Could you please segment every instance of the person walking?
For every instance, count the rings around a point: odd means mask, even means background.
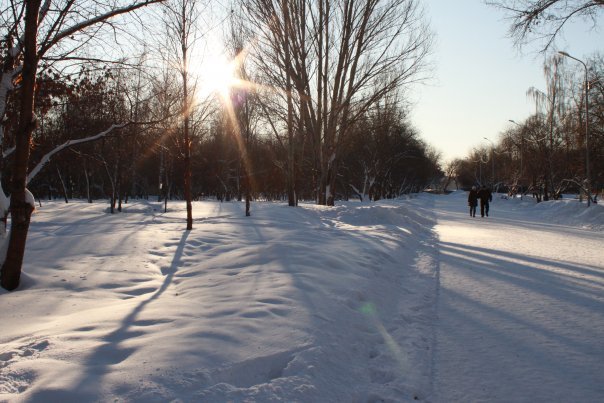
[[[488,218],[489,214],[489,202],[492,201],[492,194],[491,192],[484,184],[478,192],[478,196],[480,200],[480,205],[481,217],[487,216]]]
[[[472,188],[469,193],[468,198],[468,204],[470,208],[470,215],[471,217],[475,217],[477,205],[478,197],[478,193],[476,187],[477,186],[472,186]]]

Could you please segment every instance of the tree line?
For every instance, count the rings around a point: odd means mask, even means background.
[[[563,193],[580,193],[592,202],[604,190],[604,58],[598,53],[584,62],[587,68],[587,82],[583,66],[562,54],[555,54],[544,63],[546,89],[527,88],[527,96],[535,102],[535,113],[521,122],[510,119],[507,129],[500,133],[499,139],[491,145],[485,143],[474,149],[466,158],[453,161],[447,170],[456,177],[462,187],[469,187],[475,184],[488,184],[512,194],[533,194],[540,201],[560,198]]]
[[[91,200],[106,198],[110,200],[110,211],[120,211],[122,203],[133,197],[159,197],[163,200],[184,200],[184,168],[181,126],[169,119],[145,126],[133,124],[118,128],[94,141],[71,145],[53,156],[28,184],[28,189],[40,200],[62,198],[67,202],[74,198]],[[384,101],[355,121],[342,156],[335,193],[339,199],[355,198],[377,200],[420,190],[439,177],[438,153],[425,143],[409,123],[403,110],[397,105]],[[245,141],[245,159],[242,154],[238,138],[234,133],[227,113],[219,107],[199,120],[196,114],[191,114],[192,128],[191,160],[192,172],[192,199],[243,200],[248,180],[253,200],[287,200],[287,143],[270,133],[257,129]],[[33,166],[56,148],[70,141],[86,138],[88,134],[102,132],[116,122],[127,122],[131,115],[136,115],[136,121],[155,121],[161,113],[161,98],[149,96],[147,102],[134,104],[135,110],[130,110],[128,86],[136,84],[138,72],[130,72],[130,77],[116,77],[110,66],[91,71],[80,71],[72,80],[64,82],[46,78],[39,79],[41,93],[55,92],[51,99],[38,103],[38,126],[32,138],[33,144],[31,159]],[[296,167],[297,179],[294,189],[298,200],[312,201],[318,200],[313,150],[301,146],[294,157],[300,163]],[[5,171],[10,174],[10,164]]]

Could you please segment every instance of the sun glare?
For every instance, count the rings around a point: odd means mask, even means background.
[[[200,82],[200,96],[203,97],[214,95],[218,95],[224,98],[228,97],[230,89],[238,83],[238,79],[236,77],[236,65],[234,61],[230,61],[222,56],[217,56],[206,59],[198,71]]]

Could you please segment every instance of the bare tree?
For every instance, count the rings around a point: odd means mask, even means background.
[[[236,82],[229,88],[230,98],[226,103],[225,108],[229,117],[232,133],[236,141],[240,156],[238,171],[238,183],[241,177],[243,184],[238,186],[244,193],[246,208],[245,212],[246,216],[251,216],[252,187],[255,182],[254,177],[254,168],[252,164],[251,151],[252,140],[255,134],[258,107],[256,90],[252,84],[246,63],[247,53],[246,45],[250,40],[245,37],[246,32],[243,28],[242,19],[232,16],[229,36],[227,40],[227,46],[231,55]]]
[[[10,211],[11,217],[11,229],[7,254],[2,266],[0,284],[7,290],[14,290],[19,284],[26,241],[33,206],[26,199],[26,184],[32,134],[36,126],[36,120],[34,114],[36,78],[40,60],[46,56],[54,55],[60,57],[74,52],[97,35],[100,27],[109,25],[113,18],[162,0],[151,0],[103,3],[99,2],[79,3],[69,1],[56,4],[48,0],[34,0],[23,2],[12,1],[9,8],[2,10],[2,17],[8,30],[7,49],[4,58],[0,95],[0,117],[4,116],[6,109],[6,95],[15,88],[15,80],[19,81],[19,95],[18,125],[15,131],[15,149],[12,174]]]
[[[184,194],[187,212],[186,229],[190,231],[193,227],[191,183],[192,179],[191,166],[191,151],[192,145],[191,134],[191,114],[194,106],[195,80],[190,71],[196,44],[200,41],[201,34],[198,25],[201,16],[200,9],[202,3],[198,0],[170,0],[164,3],[164,22],[167,33],[167,61],[176,67],[181,80],[182,118],[182,136],[181,149],[184,166]]]
[[[318,204],[334,205],[335,187],[339,162],[351,124],[386,95],[420,79],[431,42],[431,35],[423,23],[421,10],[416,0],[322,0],[318,1],[302,0],[293,1],[254,0],[241,2],[257,35],[257,45],[254,50],[258,66],[270,80],[268,84],[281,88],[287,112],[285,116],[289,147],[293,147],[295,133],[307,135],[314,150],[318,180]],[[290,164],[295,152],[290,151]]]
[[[255,42],[247,44],[250,49],[249,55],[258,74],[257,80],[262,84],[264,98],[260,100],[260,105],[264,112],[264,117],[276,140],[286,151],[287,161],[282,166],[286,174],[288,202],[290,206],[295,206],[297,198],[295,190],[296,154],[296,133],[294,103],[292,53],[291,8],[298,9],[305,1],[255,0],[250,2],[241,0],[240,3],[248,22],[246,37],[256,37]],[[302,24],[301,29],[306,29]]]
[[[542,51],[548,50],[553,44],[567,23],[574,20],[581,19],[590,23],[595,27],[599,24],[598,18],[604,10],[604,0],[487,0],[486,4],[497,7],[505,11],[510,17],[511,23],[509,31],[517,46],[521,46],[531,41],[540,41],[542,45]]]
[[[547,156],[547,168],[545,174],[546,182],[545,180],[544,198],[546,202],[556,186],[555,182],[559,179],[554,169],[554,155],[560,144],[560,138],[558,128],[565,112],[566,103],[565,88],[562,78],[561,68],[563,60],[560,56],[554,55],[545,62],[544,67],[544,73],[546,80],[546,91],[544,92],[532,87],[528,89],[527,95],[535,101],[537,112],[543,112],[546,117],[548,131],[543,137],[548,139]]]
[[[418,134],[412,127],[407,118],[407,113],[397,104],[395,96],[389,96],[352,124],[346,146],[341,159],[341,167],[338,176],[362,200],[376,200],[393,197],[403,189],[416,186],[421,188],[430,185],[437,167],[439,158],[430,148],[419,139]],[[434,160],[434,164],[430,163],[429,160]]]
[[[546,88],[542,91],[532,87],[526,93],[535,100],[536,107],[535,114],[529,117],[523,123],[511,122],[515,125],[502,133],[499,143],[493,148],[496,158],[497,170],[505,180],[510,194],[531,192],[538,201],[561,197],[564,192],[578,193],[580,196],[599,193],[604,182],[601,158],[590,161],[590,166],[595,174],[593,182],[586,179],[588,175],[588,163],[586,152],[599,157],[604,156],[604,127],[603,123],[604,97],[604,86],[599,85],[603,63],[601,57],[595,57],[589,60],[588,80],[590,133],[588,143],[585,132],[587,113],[585,92],[586,86],[584,71],[573,70],[574,65],[565,65],[560,58],[555,57],[548,60],[544,66]],[[464,171],[472,163],[480,162],[475,153],[464,160]],[[465,185],[472,183],[464,177]]]
[[[462,160],[458,158],[447,163],[445,167],[445,182],[443,185],[443,191],[445,192],[447,191],[451,181],[454,181],[457,191],[459,187],[458,179],[460,168],[462,164]]]

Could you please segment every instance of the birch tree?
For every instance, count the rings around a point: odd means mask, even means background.
[[[544,65],[544,75],[546,79],[546,91],[544,92],[532,87],[527,90],[527,96],[534,100],[538,112],[542,112],[546,117],[548,131],[543,137],[548,139],[547,156],[547,167],[544,175],[545,179],[544,200],[547,201],[552,194],[556,186],[555,182],[559,180],[554,168],[554,155],[560,145],[560,138],[558,129],[559,123],[565,112],[566,102],[565,87],[562,78],[561,68],[563,59],[557,55],[548,59]]]
[[[6,257],[2,263],[0,285],[7,290],[14,290],[19,284],[27,235],[33,206],[28,200],[26,188],[27,174],[32,134],[36,126],[36,120],[34,115],[36,78],[40,60],[47,57],[60,59],[72,54],[94,39],[102,28],[116,28],[111,24],[116,18],[162,0],[122,1],[107,3],[88,1],[77,2],[71,1],[29,0],[24,2],[12,1],[1,11],[6,33],[6,49],[3,55],[3,68],[0,89],[0,118],[5,116],[7,96],[14,90],[18,90],[18,123],[14,135],[15,141],[10,194],[11,229]],[[0,139],[4,143],[4,133]]]

